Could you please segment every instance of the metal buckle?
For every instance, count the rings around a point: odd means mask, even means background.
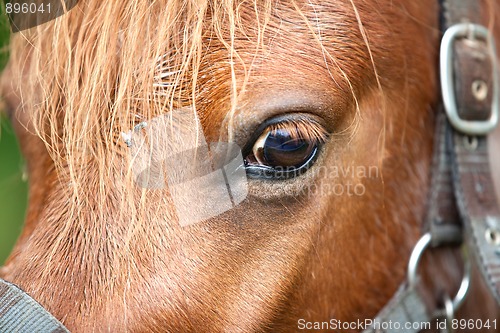
[[[498,89],[499,85],[498,79],[496,50],[493,36],[487,28],[481,25],[469,23],[461,23],[454,25],[447,29],[442,38],[440,50],[440,69],[442,96],[445,108],[448,118],[455,129],[469,135],[485,135],[491,132],[497,126],[499,118],[499,93]],[[493,69],[493,90],[491,116],[488,120],[480,121],[472,121],[461,119],[458,113],[454,83],[454,79],[455,75],[453,63],[453,46],[455,39],[469,36],[478,39],[486,41],[490,49],[490,53]]]

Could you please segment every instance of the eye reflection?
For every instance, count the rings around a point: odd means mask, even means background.
[[[292,178],[301,174],[308,170],[313,164],[317,156],[320,146],[326,139],[327,134],[325,129],[315,120],[302,117],[303,118],[286,120],[270,125],[263,130],[253,145],[251,151],[245,158],[245,163],[248,175],[253,178],[284,179]]]

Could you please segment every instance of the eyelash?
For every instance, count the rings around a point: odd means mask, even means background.
[[[317,122],[311,119],[297,118],[299,119],[295,119],[285,120],[279,123],[275,123],[270,125],[263,130],[262,133],[267,129],[271,131],[281,129],[295,129],[294,134],[298,136],[293,138],[308,139],[311,141],[319,143],[324,143],[328,136],[327,131]]]

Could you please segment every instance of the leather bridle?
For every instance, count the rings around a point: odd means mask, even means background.
[[[499,115],[499,81],[494,36],[483,24],[480,0],[444,0],[440,2],[443,36],[440,51],[441,104],[437,116],[432,172],[427,215],[422,236],[415,246],[409,261],[407,280],[364,332],[380,332],[403,331],[408,333],[419,332],[422,328],[418,323],[437,323],[436,320],[446,320],[446,331],[453,331],[451,323],[457,310],[466,298],[470,282],[471,261],[475,263],[494,298],[500,305],[500,214],[489,163],[487,136],[497,127]],[[421,256],[427,247],[456,247],[460,244],[463,249],[464,275],[456,296],[445,295],[442,301],[444,305],[436,311],[430,311],[419,292],[420,282],[417,271]]]
[[[441,6],[443,35],[440,53],[440,68],[442,104],[437,115],[437,119],[430,191],[427,215],[422,236],[415,246],[409,261],[407,281],[402,283],[395,295],[373,320],[371,326],[363,332],[382,332],[403,331],[409,333],[421,331],[419,325],[411,324],[429,322],[434,319],[448,320],[447,329],[451,328],[450,322],[466,297],[470,282],[471,261],[475,263],[494,298],[500,305],[500,214],[490,169],[487,145],[487,136],[497,126],[499,115],[499,82],[496,53],[492,33],[483,25],[480,4],[478,0],[441,0]],[[445,295],[442,308],[430,311],[419,292],[422,287],[418,273],[419,260],[427,247],[456,247],[460,245],[467,250],[463,252],[464,264],[464,276],[457,294],[453,297]],[[69,332],[66,328],[26,293],[14,285],[0,279],[0,332]]]

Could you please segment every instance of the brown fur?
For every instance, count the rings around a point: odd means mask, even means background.
[[[437,1],[242,1],[103,1],[81,0],[77,7],[63,17],[13,38],[10,65],[3,75],[3,95],[13,111],[12,118],[30,169],[30,198],[25,228],[0,276],[19,285],[74,332],[104,331],[205,332],[288,332],[296,330],[298,318],[320,321],[335,318],[344,321],[371,318],[380,310],[404,280],[409,254],[421,231],[428,189],[435,107],[438,101],[436,63],[439,40]],[[331,134],[314,169],[356,166],[377,167],[381,172],[372,178],[343,177],[331,179],[328,172],[287,182],[297,189],[354,182],[366,186],[364,196],[334,195],[320,192],[292,197],[281,194],[282,183],[250,182],[250,195],[242,205],[209,221],[184,228],[178,226],[167,191],[138,189],[133,182],[127,148],[118,135],[142,119],[148,119],[186,105],[197,111],[208,141],[233,140],[242,147],[264,119],[288,112],[308,112],[321,119]],[[451,288],[461,277],[449,262],[457,255],[446,253],[428,265],[440,288]],[[496,316],[499,312],[488,302],[472,303],[486,294],[477,286],[462,315]],[[157,75],[168,71],[177,73],[166,80]]]

